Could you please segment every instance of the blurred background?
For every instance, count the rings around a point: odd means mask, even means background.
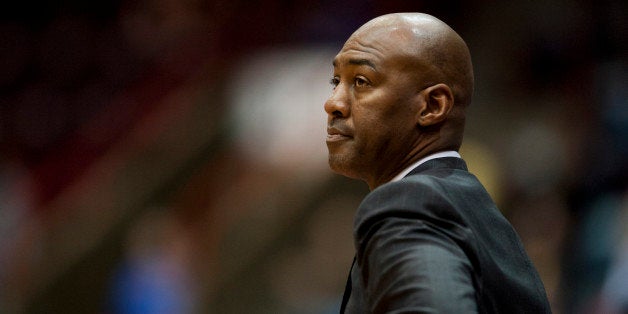
[[[366,184],[331,174],[326,163],[324,100],[330,94],[331,60],[354,29],[377,15],[401,11],[420,11],[435,15],[455,28],[469,44],[475,64],[476,92],[468,114],[467,132],[462,154],[519,233],[544,282],[555,313],[628,313],[628,3],[622,0],[474,1],[351,0],[347,1],[215,0],[112,0],[39,2],[26,0],[3,5],[0,26],[0,313],[336,313],[353,255],[352,213],[368,190]]]

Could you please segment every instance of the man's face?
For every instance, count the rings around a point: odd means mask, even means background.
[[[399,53],[399,43],[403,41],[399,34],[376,34],[364,32],[352,35],[335,58],[332,82],[334,90],[324,106],[328,116],[328,129],[327,144],[329,152],[329,163],[332,170],[347,176],[372,182],[391,178],[404,168],[399,165],[405,165],[410,151],[418,139],[418,133],[416,124],[418,95],[425,86],[420,86],[409,68],[413,68],[411,59]]]

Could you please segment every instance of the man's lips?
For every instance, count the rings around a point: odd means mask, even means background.
[[[348,139],[352,137],[350,133],[339,129],[334,127],[328,127],[327,130],[328,135],[327,136],[327,142],[331,142],[344,140]]]

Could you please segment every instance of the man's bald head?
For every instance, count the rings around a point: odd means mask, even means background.
[[[458,150],[462,142],[465,118],[464,108],[472,101],[473,77],[470,55],[465,43],[449,26],[432,16],[415,13],[399,13],[382,16],[368,22],[351,35],[334,59],[333,92],[325,104],[325,109],[328,114],[328,137],[329,161],[332,169],[347,176],[365,180],[373,188],[391,179],[402,170],[423,157],[433,153],[450,150]]]
[[[473,70],[469,50],[463,39],[450,27],[440,20],[430,15],[422,13],[393,13],[378,17],[368,22],[355,31],[349,39],[356,38],[367,38],[382,41],[387,45],[392,45],[401,53],[410,58],[415,58],[418,66],[417,70],[424,73],[417,73],[427,80],[426,84],[444,83],[451,87],[457,104],[464,106],[470,104],[473,92]]]

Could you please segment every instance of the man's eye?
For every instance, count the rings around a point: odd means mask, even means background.
[[[336,77],[332,77],[334,78],[330,79],[330,81],[329,81],[331,85],[333,85],[335,88],[339,83],[339,79]]]
[[[355,86],[359,87],[363,87],[368,85],[368,81],[360,77],[356,77],[355,80]]]

